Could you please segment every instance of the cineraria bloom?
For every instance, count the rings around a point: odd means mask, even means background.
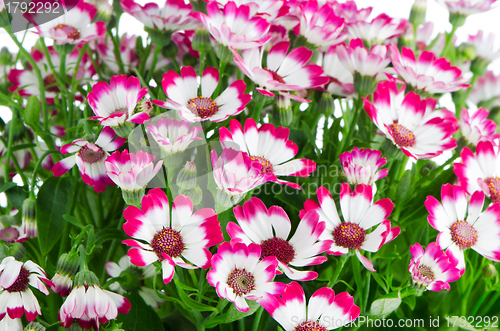
[[[267,256],[261,260],[261,246],[251,242],[248,246],[243,243],[237,242],[223,242],[218,248],[218,252],[212,258],[212,268],[207,274],[207,279],[209,284],[216,288],[216,292],[220,298],[224,298],[234,303],[238,310],[244,312],[249,312],[249,307],[245,299],[254,300],[258,300],[267,295],[277,296],[282,293],[286,285],[278,282],[272,282],[278,266],[278,260],[273,256]]]
[[[491,141],[497,137],[498,135],[495,134],[497,126],[493,120],[487,119],[489,112],[487,109],[480,108],[474,112],[466,108],[463,108],[460,114],[460,126],[462,134],[468,142],[474,145],[477,145],[479,141],[487,140]]]
[[[163,89],[167,97],[167,101],[153,100],[153,103],[163,108],[178,110],[180,115],[185,121],[192,122],[206,121],[219,122],[226,120],[230,116],[234,116],[242,112],[251,99],[250,94],[245,94],[246,84],[241,80],[237,80],[232,83],[218,96],[213,99],[213,95],[219,83],[219,73],[218,69],[211,67],[207,67],[204,71],[199,85],[196,72],[192,66],[181,67],[181,76],[176,72],[171,70],[163,75],[162,84]],[[198,88],[201,85],[201,96],[198,95]]]
[[[153,188],[142,198],[142,210],[134,206],[128,206],[124,211],[125,223],[122,228],[126,234],[138,240],[130,239],[124,240],[123,243],[132,247],[128,253],[132,264],[143,267],[151,264],[156,261],[161,262],[163,273],[163,281],[167,284],[172,280],[176,265],[184,268],[191,269],[200,267],[205,269],[209,268],[212,255],[207,248],[218,244],[222,241],[223,237],[217,215],[211,208],[203,208],[193,213],[193,203],[187,196],[179,195],[174,199],[170,216],[169,202],[165,193],[160,188]]]
[[[258,47],[266,43],[272,37],[267,34],[271,25],[264,18],[252,15],[252,11],[249,5],[242,5],[238,6],[232,1],[228,1],[221,10],[217,1],[210,1],[207,5],[207,14],[199,12],[193,12],[193,16],[202,22],[211,35],[220,44],[235,49],[245,49]]]
[[[26,241],[28,238],[26,234],[24,233],[23,228],[22,226],[18,226],[14,225],[5,226],[4,224],[0,223],[0,240],[2,240],[8,243],[21,242]]]
[[[173,118],[168,118],[163,117],[158,120],[156,124],[152,123],[148,123],[147,128],[148,131],[161,148],[167,155],[185,151],[192,141],[201,140],[198,136],[203,130],[202,126],[198,125],[192,125],[191,123],[181,120],[177,120]]]
[[[346,97],[354,95],[356,93],[354,89],[354,77],[352,73],[341,63],[337,53],[337,49],[340,45],[332,45],[328,50],[323,57],[322,64],[321,64],[324,71],[324,74],[328,76],[330,80],[326,86],[326,90],[331,94],[337,96]]]
[[[280,25],[272,25],[270,28],[268,33],[271,37],[271,38],[264,46],[265,51],[269,52],[272,47],[277,44],[281,42],[290,41],[287,29]]]
[[[372,7],[362,8],[358,9],[355,1],[348,0],[344,3],[340,3],[335,0],[331,5],[335,14],[339,17],[343,18],[346,24],[353,23],[360,21],[366,21],[371,13],[373,8]]]
[[[48,285],[52,285],[51,281],[47,279],[44,271],[41,267],[29,260],[24,263],[16,260],[11,255],[2,260],[0,267],[0,291],[2,291],[0,295],[0,321],[8,314],[11,319],[20,318],[26,313],[26,319],[31,322],[41,313],[40,307],[37,299],[28,285],[30,285],[46,295],[50,295],[48,290],[42,281]]]
[[[345,152],[340,155],[340,161],[342,165],[344,173],[347,178],[348,183],[352,185],[364,184],[371,185],[376,181],[387,176],[388,174],[388,169],[379,169],[388,162],[385,157],[381,159],[381,151],[377,150],[363,149],[359,150],[355,146],[351,152]]]
[[[104,166],[105,164],[106,172],[113,182],[120,187],[123,191],[134,192],[143,190],[151,180],[158,172],[163,164],[163,160],[160,160],[155,166],[153,162],[156,157],[139,150],[136,154],[130,153],[126,149],[122,152],[116,151],[105,159]]]
[[[465,83],[468,78],[460,78],[462,71],[456,67],[453,67],[448,59],[444,58],[437,59],[435,54],[429,51],[425,51],[421,53],[417,61],[413,51],[407,47],[403,47],[400,54],[396,44],[392,43],[390,46],[391,58],[393,64],[396,71],[403,79],[407,84],[418,90],[426,92],[430,94],[452,92],[471,86]]]
[[[114,278],[119,278],[119,280],[109,285],[110,290],[122,294],[132,291],[137,291],[146,303],[154,309],[159,309],[161,304],[166,301],[159,298],[156,293],[155,290],[144,286],[144,279],[150,278],[155,276],[155,268],[152,264],[144,267],[138,267],[131,264],[129,255],[124,255],[117,263],[110,261],[106,262],[105,269],[108,275]]]
[[[238,7],[242,5],[246,5],[250,7],[250,15],[252,16],[256,15],[261,17],[265,19],[270,23],[282,16],[288,13],[288,6],[286,6],[284,0],[236,0],[232,2],[234,2]],[[230,0],[218,0],[216,1],[224,7]]]
[[[291,98],[300,102],[310,102],[303,98],[289,93],[289,91],[298,91],[315,87],[326,84],[329,80],[327,76],[322,76],[323,70],[320,66],[308,63],[314,52],[304,47],[295,48],[287,54],[290,46],[290,42],[280,42],[272,47],[267,56],[267,67],[263,67],[262,62],[265,48],[254,48],[242,51],[242,56],[233,50],[235,56],[234,60],[239,68],[257,85],[256,89],[261,93],[271,97],[275,95],[270,91],[276,91],[280,94]]]
[[[89,118],[100,120],[99,124],[106,126],[117,127],[122,125],[126,122],[130,122],[142,124],[149,119],[149,115],[143,111],[133,112],[140,100],[147,94],[147,87],[141,88],[139,78],[132,76],[128,77],[125,75],[119,75],[117,76],[112,76],[109,84],[105,82],[98,82],[92,87],[92,91],[88,95],[88,102],[93,111],[96,116]]]
[[[285,289],[281,297],[276,297],[268,295],[258,301],[261,306],[265,308],[270,315],[282,326],[284,331],[324,331],[339,328],[356,319],[360,313],[360,308],[354,304],[354,298],[345,291],[336,295],[333,289],[327,287],[323,287],[314,292],[307,305],[304,291],[300,285],[296,282],[291,282]]]
[[[115,133],[111,127],[105,127],[101,132],[94,144],[84,139],[76,139],[70,144],[66,144],[61,147],[61,154],[75,153],[75,154],[56,163],[52,168],[54,176],[59,177],[64,174],[76,164],[78,167],[84,182],[93,187],[96,193],[104,191],[107,185],[114,185],[113,181],[108,177],[104,163],[110,152],[114,151],[122,146],[126,140],[125,138],[115,137]]]
[[[464,250],[471,248],[488,259],[499,262],[500,260],[500,205],[495,203],[482,212],[485,196],[483,192],[477,191],[473,193],[468,204],[466,192],[462,187],[449,184],[444,184],[441,190],[441,204],[437,199],[432,196],[428,196],[425,205],[429,213],[428,220],[431,226],[435,229],[440,232],[437,238],[437,243],[442,250],[446,249],[446,253],[452,262],[458,261],[457,267],[462,275],[465,270]]]
[[[233,210],[238,224],[229,221],[227,228],[227,232],[233,241],[242,242],[247,245],[253,242],[261,246],[261,259],[274,255],[279,260],[278,269],[291,279],[302,281],[312,280],[318,278],[318,273],[313,271],[303,271],[295,270],[292,266],[318,265],[326,261],[327,257],[318,255],[324,252],[331,246],[332,242],[328,241],[316,242],[325,229],[325,223],[319,220],[318,214],[313,211],[306,214],[301,220],[293,236],[289,239],[291,228],[291,223],[285,211],[280,206],[271,206],[268,210],[263,202],[256,197],[252,197],[241,206],[236,206]]]
[[[276,127],[272,124],[263,124],[258,128],[254,119],[248,118],[245,122],[245,128],[243,129],[239,121],[234,119],[229,122],[230,130],[225,127],[219,128],[220,140],[224,148],[234,148],[238,146],[240,150],[248,155],[254,161],[259,161],[262,165],[261,172],[274,174],[276,176],[292,176],[307,177],[316,170],[316,165],[314,161],[307,159],[292,159],[298,152],[298,147],[293,141],[289,140],[289,129],[284,127]],[[299,184],[277,179],[277,182],[288,185],[297,189],[301,189]]]
[[[500,74],[496,75],[491,71],[487,71],[485,75],[479,78],[478,78],[477,82],[469,95],[468,100],[474,104],[478,106],[486,103],[487,106],[483,105],[483,107],[492,109],[494,107],[500,106]]]
[[[476,35],[469,35],[468,43],[474,46],[476,53],[477,57],[484,60],[489,63],[500,57],[500,49],[494,50],[495,41],[496,37],[493,33],[489,33],[486,39],[484,39],[482,30],[479,30]]]
[[[470,194],[476,191],[481,191],[491,198],[492,203],[500,203],[500,155],[496,146],[491,141],[480,141],[476,147],[476,158],[470,149],[466,147],[461,151],[461,155],[462,163],[454,163],[454,172],[460,181],[460,185]]]
[[[347,30],[352,39],[360,39],[366,42],[370,45],[379,44],[384,42],[388,39],[400,36],[405,31],[406,20],[392,18],[385,14],[380,14],[369,22],[365,20],[355,22],[347,25]]]
[[[450,290],[450,286],[448,282],[452,282],[458,280],[461,275],[457,265],[458,261],[454,259],[450,260],[446,253],[442,251],[436,243],[432,242],[427,247],[425,251],[419,243],[417,243],[410,247],[412,258],[409,265],[409,271],[411,274],[413,285],[417,290],[423,290],[427,289],[433,291],[440,291],[443,289]]]
[[[147,3],[143,6],[140,5],[133,0],[121,0],[120,2],[124,11],[143,23],[145,27],[155,30],[163,31],[194,30],[200,27],[199,21],[192,16],[192,6],[182,0],[166,0],[164,5],[161,9],[158,4],[153,2]]]
[[[80,0],[74,7],[63,15],[57,17],[43,24],[37,23],[38,16],[42,20],[47,17],[40,14],[40,16],[34,15],[29,16],[29,21],[35,25],[37,32],[41,37],[48,37],[54,39],[55,44],[76,44],[85,43],[99,38],[105,34],[107,25],[103,22],[99,22],[91,23],[98,10],[92,5]]]
[[[346,39],[347,35],[343,34],[342,33],[344,26],[344,20],[336,15],[333,10],[331,4],[327,3],[320,7],[316,0],[310,0],[299,3],[300,23],[294,29],[295,34],[302,36],[306,39],[307,42],[317,47],[320,47],[325,49],[329,46],[341,43]]]
[[[382,199],[372,204],[373,195],[371,186],[363,184],[358,184],[352,193],[349,183],[342,183],[340,193],[340,205],[343,218],[343,222],[339,217],[335,203],[328,190],[324,187],[318,188],[317,193],[319,204],[312,200],[307,200],[304,204],[305,209],[301,211],[301,216],[312,209],[320,215],[320,220],[326,223],[325,230],[319,240],[333,240],[333,243],[327,252],[328,254],[341,255],[354,251],[360,261],[368,270],[375,272],[372,262],[361,254],[360,250],[376,252],[385,244],[396,238],[400,232],[400,227],[391,228],[391,223],[387,218],[393,210],[394,205],[390,199]],[[368,233],[369,228],[379,225],[374,231]]]
[[[1,320],[0,321],[0,330],[19,331],[24,331],[23,326],[20,318],[11,319],[8,315],[5,315],[3,319]],[[1,0],[0,1],[0,7],[3,6],[2,5]],[[0,13],[1,11],[1,7],[0,9]]]
[[[454,13],[466,16],[474,14],[488,11],[492,9],[497,0],[437,0],[437,2],[447,8],[450,13]]]
[[[423,99],[415,93],[411,92],[405,95],[405,84],[399,90],[395,81],[388,81],[379,83],[373,97],[373,104],[368,98],[364,98],[365,110],[378,129],[407,155],[416,159],[428,159],[440,155],[443,151],[452,149],[456,147],[456,141],[452,136],[458,128],[458,122],[452,112],[446,109],[434,110],[437,100],[431,98]]]

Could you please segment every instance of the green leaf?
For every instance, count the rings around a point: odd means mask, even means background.
[[[2,193],[8,190],[13,187],[17,186],[18,185],[14,182],[9,182],[5,184],[0,188],[0,193]]]
[[[242,312],[238,310],[234,304],[232,304],[228,310],[227,315],[226,322],[224,323],[230,323],[237,320],[244,318],[251,315],[255,313],[255,311],[261,306],[255,301],[247,300],[249,307],[250,308],[248,312]]]
[[[76,218],[70,215],[66,214],[64,214],[63,217],[66,221],[82,229],[85,227],[81,225]]]
[[[118,229],[105,229],[96,233],[96,237],[95,242],[96,245],[99,245],[106,241],[111,240],[122,240],[124,237],[123,231],[122,231]]]
[[[371,306],[370,311],[370,315],[384,317],[388,315],[399,307],[402,301],[399,291],[395,291],[388,294],[374,301]]]
[[[37,96],[30,96],[27,101],[27,104],[25,109],[24,118],[26,124],[33,128],[37,128],[39,126],[40,118],[40,102]]]
[[[164,330],[162,322],[152,307],[146,304],[138,292],[133,292],[129,294],[124,295],[130,302],[131,308],[128,314],[119,314],[116,320],[118,323],[122,323],[121,328],[128,331],[133,331],[152,330],[159,331]]]
[[[412,177],[412,174],[410,170],[406,170],[403,176],[399,182],[396,195],[396,203],[401,205],[402,206],[406,199],[407,195],[410,190],[411,181]]]
[[[13,186],[5,191],[8,200],[12,205],[14,207],[19,210],[22,210],[22,205],[24,201],[28,196],[28,187],[17,186]]]
[[[196,311],[217,311],[217,309],[216,308],[199,302],[194,300],[185,293],[183,289],[184,284],[180,283],[177,279],[174,279],[174,280],[179,296],[180,299],[188,309]]]
[[[73,183],[71,179],[67,177],[52,177],[45,181],[39,191],[36,203],[36,213],[38,232],[38,237],[42,256],[51,251],[51,250],[61,237],[66,221],[63,216],[69,212],[71,202],[71,198],[73,194]]]

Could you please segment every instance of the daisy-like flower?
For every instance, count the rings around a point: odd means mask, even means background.
[[[431,98],[423,99],[415,93],[411,92],[405,95],[405,84],[399,90],[395,81],[388,81],[379,83],[372,102],[368,98],[364,98],[365,110],[377,127],[381,131],[408,156],[418,159],[428,159],[440,155],[443,151],[452,149],[456,147],[456,141],[452,136],[458,128],[458,122],[453,113],[446,109],[434,110],[436,105],[437,101]]]
[[[181,68],[181,77],[176,71],[169,71],[163,75],[162,86],[167,97],[167,101],[153,100],[153,103],[163,108],[178,110],[181,117],[188,122],[196,122],[208,120],[215,122],[220,122],[225,120],[230,116],[234,116],[242,112],[251,99],[250,94],[244,94],[247,85],[241,79],[234,82],[216,98],[212,100],[213,94],[217,87],[219,82],[219,73],[218,69],[211,67],[205,69],[201,78],[201,96],[198,95],[198,88],[200,85],[197,80],[197,76],[193,67],[189,66]]]
[[[233,50],[235,64],[258,86],[257,89],[260,93],[272,97],[275,95],[270,91],[275,91],[280,94],[301,102],[310,102],[303,98],[289,93],[289,91],[297,91],[316,87],[328,83],[328,77],[322,76],[323,70],[320,66],[308,63],[314,53],[305,47],[294,48],[291,52],[287,54],[290,46],[290,42],[280,42],[271,48],[267,56],[267,67],[263,67],[262,63],[264,52],[264,48],[254,48],[242,51],[242,56]]]
[[[316,0],[311,0],[299,3],[300,22],[294,30],[296,34],[304,37],[307,42],[317,47],[320,47],[325,49],[329,46],[341,43],[346,39],[347,35],[342,34],[344,26],[344,20],[335,14],[331,4],[327,3],[321,6],[320,6]]]
[[[479,78],[478,78],[477,82],[469,95],[469,101],[478,106],[482,106],[489,109],[500,106],[500,74],[496,75],[491,71],[487,71],[485,75]]]
[[[59,294],[63,297],[65,297],[69,295],[73,287],[73,282],[74,278],[78,271],[79,267],[79,258],[77,254],[71,252],[69,253],[65,253],[60,256],[58,260],[57,267],[56,271],[52,280],[53,286],[50,287],[52,291]]]
[[[127,207],[124,212],[124,216],[127,222],[123,225],[124,233],[139,240],[129,239],[122,242],[132,247],[128,253],[132,264],[143,267],[151,264],[156,261],[161,262],[163,271],[163,279],[166,284],[172,280],[176,265],[184,268],[191,269],[200,267],[205,269],[209,268],[212,255],[207,248],[218,244],[222,241],[223,237],[217,215],[212,209],[208,208],[201,209],[193,213],[193,204],[189,198],[179,194],[174,200],[170,216],[169,202],[165,193],[160,188],[153,188],[142,200],[142,210],[134,206]]]
[[[207,14],[199,12],[194,12],[193,16],[200,20],[215,40],[221,45],[235,49],[245,49],[258,47],[266,43],[272,37],[267,34],[271,25],[264,18],[257,16],[252,16],[252,12],[250,6],[244,5],[237,6],[234,1],[228,1],[221,10],[217,1],[210,1],[207,5]]]
[[[291,176],[308,177],[316,168],[316,164],[312,160],[306,159],[292,159],[298,152],[298,147],[293,141],[289,140],[289,129],[284,127],[275,128],[273,124],[263,124],[258,128],[254,119],[248,118],[245,122],[244,130],[238,120],[234,119],[230,121],[230,130],[224,127],[219,128],[220,140],[224,148],[234,148],[238,145],[240,150],[247,154],[254,161],[259,161],[262,165],[261,172],[274,174],[276,176]],[[277,179],[277,182],[288,185],[297,189],[301,189],[299,184]]]
[[[27,321],[33,321],[37,316],[42,314],[40,308],[38,301],[28,285],[38,289],[38,290],[48,296],[49,292],[43,282],[52,286],[52,282],[46,278],[45,272],[41,267],[29,260],[25,263],[16,261],[14,257],[10,256],[3,259],[0,265],[0,290],[2,291],[0,295],[0,321],[7,315],[12,319],[21,318],[25,312]]]
[[[466,16],[491,10],[497,1],[498,0],[437,0],[437,2],[447,8],[450,13],[454,13]]]
[[[36,22],[38,17],[43,20],[47,16],[37,16],[35,15],[29,16],[30,22],[34,24],[38,34],[42,37],[52,38],[56,44],[76,44],[85,43],[100,38],[106,31],[106,24],[102,22],[91,23],[98,10],[94,6],[83,1],[79,1],[74,7],[63,15],[57,17],[49,22],[41,24]]]
[[[114,151],[122,146],[126,140],[125,138],[115,137],[115,133],[111,127],[105,127],[101,132],[97,140],[93,143],[83,139],[76,139],[70,144],[63,145],[61,149],[61,154],[75,153],[75,154],[56,163],[52,168],[54,176],[59,177],[64,174],[76,164],[78,167],[84,182],[93,187],[96,193],[104,191],[107,185],[115,185],[106,173],[106,169],[104,163],[108,157],[110,152]]]
[[[470,194],[476,191],[481,191],[491,198],[492,203],[500,203],[500,155],[495,145],[489,141],[480,141],[476,147],[476,157],[470,149],[466,147],[462,150],[461,155],[462,163],[454,163],[454,172],[460,181],[460,185]]]
[[[8,243],[21,242],[26,241],[28,238],[26,234],[24,232],[22,227],[20,226],[13,225],[5,226],[4,224],[0,223],[0,240],[2,240]]]
[[[192,16],[192,6],[182,0],[166,0],[162,8],[156,3],[147,3],[143,6],[139,5],[133,0],[121,0],[120,3],[124,11],[140,21],[146,27],[153,30],[166,31],[189,30],[196,30],[200,25],[197,19]]]
[[[344,3],[340,3],[336,1],[332,2],[331,1],[331,5],[335,14],[340,17],[343,18],[346,24],[353,23],[360,21],[366,21],[371,13],[373,9],[372,7],[362,8],[358,9],[355,1],[348,0]]]
[[[318,289],[311,297],[307,305],[304,291],[300,285],[296,282],[292,282],[288,284],[281,297],[275,297],[268,295],[258,301],[261,306],[265,308],[272,317],[282,326],[285,331],[324,331],[339,328],[356,319],[360,313],[360,308],[354,304],[354,298],[345,291],[336,295],[332,288],[325,287]]]
[[[261,259],[274,255],[279,260],[278,268],[290,279],[302,281],[312,280],[318,277],[317,271],[301,271],[291,268],[298,266],[317,265],[326,261],[327,257],[318,255],[326,251],[331,246],[332,242],[328,241],[316,242],[325,229],[325,223],[319,220],[317,212],[309,212],[302,218],[294,235],[289,239],[291,228],[291,223],[285,211],[280,206],[271,206],[268,210],[260,199],[254,197],[240,206],[236,206],[233,210],[238,224],[229,221],[227,231],[232,240],[242,242],[247,245],[253,242],[261,246]]]
[[[137,291],[146,303],[154,309],[159,309],[161,304],[165,302],[157,296],[155,290],[144,286],[144,280],[155,276],[155,268],[152,264],[144,267],[138,267],[131,264],[129,255],[124,255],[117,263],[110,261],[106,262],[105,269],[108,275],[114,278],[120,277],[120,280],[109,285],[109,288],[113,291],[122,294],[131,291]]]
[[[381,151],[377,150],[363,149],[360,150],[355,146],[351,152],[345,152],[340,155],[340,160],[345,175],[349,184],[354,185],[362,184],[371,185],[376,181],[387,176],[388,174],[388,169],[379,169],[387,163],[387,159],[381,157]]]
[[[494,50],[495,41],[496,37],[494,33],[489,33],[487,37],[485,38],[482,30],[479,30],[476,35],[469,35],[469,39],[467,43],[473,45],[475,49],[477,57],[489,63],[495,60],[500,57],[500,49]]]
[[[224,298],[234,303],[237,309],[243,312],[249,311],[249,307],[245,299],[258,300],[262,298],[267,294],[274,296],[279,295],[282,293],[286,285],[278,282],[272,282],[278,266],[278,260],[273,256],[267,256],[261,260],[261,247],[251,242],[248,246],[243,243],[235,242],[231,243],[227,242],[223,242],[218,248],[218,253],[213,256],[212,261],[212,268],[207,274],[207,279],[209,284],[216,288],[217,293],[219,297]]]
[[[317,193],[319,204],[312,200],[307,200],[304,204],[305,209],[301,211],[301,216],[312,209],[320,215],[320,220],[326,222],[326,228],[319,240],[334,240],[327,253],[335,255],[344,255],[353,250],[360,261],[368,270],[375,272],[372,262],[361,254],[360,250],[376,252],[385,244],[396,238],[400,232],[400,227],[391,227],[391,223],[387,218],[393,210],[394,205],[390,199],[382,199],[372,204],[373,195],[371,186],[363,184],[358,184],[352,193],[349,183],[342,183],[340,193],[340,205],[344,221],[341,221],[334,201],[327,189],[323,187],[318,188]],[[379,225],[374,231],[368,233],[369,228]]]
[[[193,125],[190,123],[185,121],[162,117],[155,123],[148,123],[147,130],[158,144],[162,150],[167,155],[169,155],[181,152],[187,149],[191,142],[198,140],[202,140],[202,138],[197,136],[204,130],[201,125]]]
[[[411,273],[412,281],[414,288],[418,290],[423,290],[440,291],[443,289],[450,290],[449,282],[457,281],[461,276],[460,271],[457,267],[458,260],[452,259],[450,260],[446,253],[442,251],[436,243],[432,242],[427,247],[425,251],[419,243],[417,243],[410,247],[412,258],[409,265],[409,272]]]
[[[380,44],[391,38],[400,36],[405,31],[406,20],[392,18],[385,14],[381,14],[370,21],[361,20],[354,23],[348,24],[346,28],[352,39],[360,39],[366,42],[370,45]]]
[[[450,62],[445,58],[441,58],[437,59],[435,54],[429,51],[422,52],[417,60],[413,51],[407,47],[403,47],[400,54],[396,44],[392,43],[390,46],[392,64],[397,72],[407,84],[418,90],[432,94],[438,93],[453,92],[471,86],[465,83],[468,79],[461,77],[462,72],[459,68],[452,66]]]
[[[88,95],[88,102],[93,111],[96,116],[89,118],[101,120],[99,124],[106,126],[110,126],[114,128],[120,136],[125,137],[130,133],[132,127],[132,123],[142,124],[150,118],[147,113],[140,111],[135,112],[136,107],[141,99],[147,94],[147,86],[141,89],[139,80],[137,77],[122,75],[112,76],[109,84],[105,82],[99,82],[94,85],[91,92]],[[124,130],[127,125],[128,130]]]
[[[271,23],[288,12],[288,6],[286,5],[284,0],[255,0],[251,1],[245,0],[236,0],[232,2],[234,2],[238,7],[242,5],[246,5],[250,7],[250,12],[251,16],[259,16],[265,19],[270,23]],[[216,1],[224,7],[230,0],[218,0]]]
[[[487,140],[491,141],[499,135],[495,134],[497,126],[493,120],[487,119],[489,112],[487,109],[480,108],[474,112],[466,108],[463,108],[460,114],[460,126],[462,134],[468,142],[476,146],[479,141]]]
[[[10,319],[9,315],[5,315],[3,319],[1,320],[0,321],[0,330],[17,331],[23,331],[23,326],[20,318]]]
[[[441,203],[434,197],[428,195],[425,205],[429,213],[428,220],[431,226],[435,229],[440,232],[437,238],[437,243],[442,250],[446,249],[446,253],[451,260],[458,262],[457,267],[460,271],[461,276],[465,271],[465,267],[464,250],[471,248],[488,259],[499,262],[500,260],[500,205],[496,204],[492,205],[482,212],[485,196],[483,192],[479,191],[474,192],[468,203],[466,192],[462,187],[449,184],[444,184],[441,190]]]
[[[350,70],[347,69],[341,62],[337,53],[337,48],[341,45],[332,45],[328,50],[323,57],[322,66],[325,75],[327,75],[330,79],[326,86],[326,90],[331,94],[337,96],[345,97],[354,95],[356,93],[354,89],[354,77]]]

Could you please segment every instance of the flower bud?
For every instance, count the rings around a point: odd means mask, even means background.
[[[288,127],[291,123],[293,119],[293,113],[290,98],[280,94],[276,94],[276,107],[274,108],[273,115],[274,120],[281,126]]]
[[[58,261],[57,266],[56,272],[52,280],[55,286],[51,287],[53,292],[57,293],[64,297],[68,296],[72,289],[73,280],[79,268],[79,259],[77,254],[73,253],[66,253],[61,255]]]
[[[189,190],[194,188],[196,184],[197,170],[196,165],[194,162],[188,161],[186,163],[179,173],[176,179],[176,183],[181,189],[185,190]]]
[[[497,271],[495,267],[495,266],[490,263],[489,263],[483,268],[482,273],[484,277],[485,278],[490,279],[496,276],[497,276]]]
[[[327,93],[323,93],[318,104],[318,111],[323,114],[327,117],[331,116],[334,112],[335,108],[334,104],[334,100],[331,94]]]
[[[435,162],[431,161],[427,161],[427,163],[426,163],[421,167],[419,172],[422,177],[424,177],[429,176],[431,172],[435,170],[437,168],[437,164]]]
[[[197,30],[193,38],[192,44],[192,48],[197,51],[204,53],[212,49],[211,38],[209,32],[206,30]]]
[[[202,190],[199,185],[197,185],[192,189],[188,190],[182,193],[185,195],[190,198],[194,206],[196,206],[200,204],[202,202],[203,194]]]
[[[410,12],[409,22],[415,26],[417,26],[425,23],[426,10],[427,4],[427,0],[415,0]]]
[[[7,47],[2,47],[1,51],[0,52],[0,65],[6,66],[9,65],[12,59],[12,55],[9,51]]]
[[[36,209],[36,200],[30,197],[23,201],[22,210],[22,228],[24,232],[28,238],[33,238],[37,237]]]

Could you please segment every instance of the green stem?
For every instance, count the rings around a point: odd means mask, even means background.
[[[212,98],[216,98],[219,94],[219,91],[222,84],[221,85],[222,77],[223,76],[227,63],[222,61],[220,62],[219,71],[220,79],[219,83],[216,88],[213,94],[214,97]]]
[[[153,90],[150,86],[151,85],[147,84],[143,77],[140,73],[140,70],[135,67],[133,67],[133,70],[134,72],[137,76],[140,81],[141,85],[148,87],[148,91],[152,98],[155,99],[157,98],[156,95]]]
[[[151,81],[153,73],[155,69],[158,59],[159,54],[161,50],[161,48],[159,47],[155,47],[153,53],[153,57],[151,67],[148,71],[147,77],[146,80],[146,86],[149,86],[149,82]]]
[[[358,99],[353,110],[354,114],[352,120],[350,124],[349,130],[346,137],[343,137],[341,145],[341,147],[338,151],[338,154],[337,159],[344,150],[346,146],[350,141],[353,135],[356,123],[357,123],[363,102],[360,96]]]
[[[6,159],[4,165],[5,172],[4,175],[4,181],[6,184],[9,180],[9,162],[12,155],[12,149],[14,133],[14,127],[16,123],[17,119],[17,114],[12,110],[11,128],[9,131],[7,146],[7,152]]]
[[[45,157],[52,153],[59,153],[59,151],[55,150],[48,150],[50,151],[46,151],[38,160],[34,168],[32,178],[31,184],[30,195],[33,198],[35,198],[34,191],[35,186],[36,182],[36,176],[41,165]]]
[[[254,322],[252,329],[252,331],[258,331],[259,329],[259,327],[262,316],[264,310],[262,306],[261,306],[257,309]]]
[[[332,277],[327,286],[331,288],[337,283],[337,280],[345,264],[349,258],[349,254],[345,254],[340,257],[340,261],[338,263],[335,271]]]
[[[361,276],[360,263],[357,258],[354,258],[350,261],[352,261],[353,272],[355,280],[356,285],[356,289],[358,293],[359,297],[359,305],[361,313],[363,313],[365,308],[363,300],[364,296],[363,295],[363,285],[361,280]]]
[[[490,293],[491,292],[484,292],[472,310],[470,314],[471,316],[475,316],[477,312],[483,303]]]
[[[87,253],[83,245],[79,245],[80,264],[80,271],[88,270]]]

